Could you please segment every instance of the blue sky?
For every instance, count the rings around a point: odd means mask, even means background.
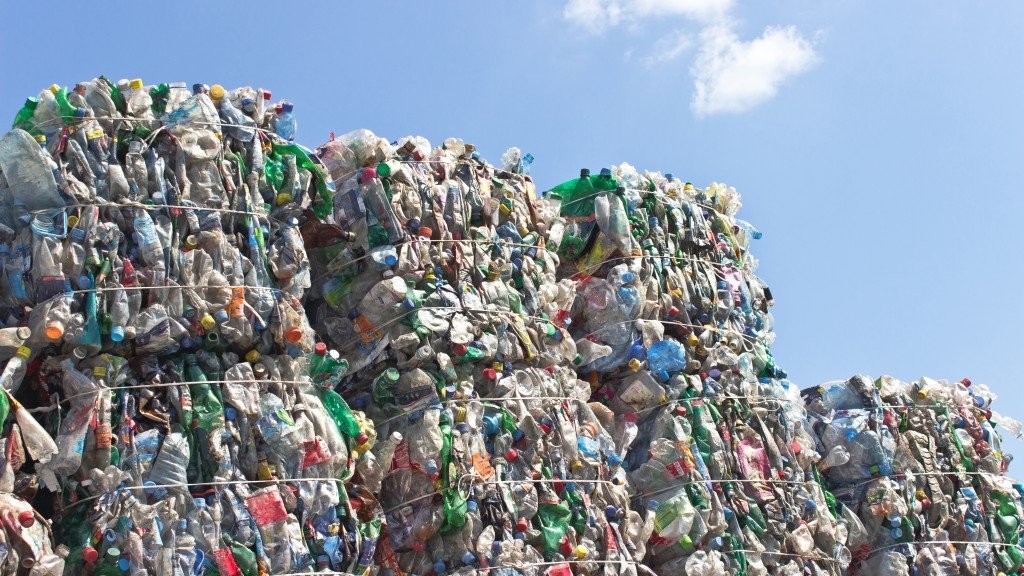
[[[0,21],[0,106],[12,119],[24,98],[55,82],[70,85],[93,76],[263,86],[296,103],[300,141],[313,147],[334,133],[365,127],[391,139],[421,133],[436,143],[452,135],[473,143],[494,163],[513,144],[536,156],[533,175],[542,188],[572,177],[580,167],[596,168],[625,161],[644,169],[668,171],[702,186],[716,180],[737,187],[745,201],[741,215],[765,232],[755,249],[776,298],[776,355],[796,383],[805,386],[859,372],[912,379],[922,375],[987,383],[1002,396],[996,410],[1024,417],[1020,367],[1022,310],[1014,294],[1024,283],[1021,237],[1024,179],[1024,4],[1013,2],[890,2],[789,0],[743,4],[726,0],[562,0],[486,3],[353,3],[179,2],[171,4],[114,2],[101,9],[48,9],[43,30],[32,3],[4,1]]]

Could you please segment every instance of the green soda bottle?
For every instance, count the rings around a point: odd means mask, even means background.
[[[35,125],[33,120],[35,111],[38,104],[38,99],[34,97],[28,97],[23,106],[18,112],[13,123],[12,128],[18,128],[26,131],[38,139],[42,134]]]
[[[70,125],[76,120],[84,117],[86,113],[86,109],[73,106],[67,99],[67,89],[54,84],[49,89],[53,95],[60,111],[62,119],[65,125]]]

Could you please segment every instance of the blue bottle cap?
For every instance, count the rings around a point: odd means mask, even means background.
[[[385,255],[384,263],[388,266],[394,266],[397,264],[398,260],[396,256],[392,254]]]
[[[130,568],[130,563],[129,559],[125,558],[120,558],[117,563],[119,569],[123,572],[128,572]]]
[[[606,177],[610,177],[612,174],[610,169],[608,168],[602,168],[600,171],[600,175]]]
[[[230,421],[234,421],[237,415],[236,409],[230,406],[227,406],[224,411],[225,418]]]
[[[522,439],[525,435],[525,434],[522,430],[517,428],[513,433],[513,437],[514,441],[518,441]]]
[[[473,564],[477,561],[475,555],[470,552],[466,552],[462,557],[462,563],[468,566]]]
[[[804,506],[806,511],[814,511],[817,509],[817,505],[813,500],[809,499],[807,501],[806,499]]]
[[[281,109],[282,113],[289,113],[293,111],[294,107],[293,103],[285,101],[281,105]]]
[[[492,542],[491,551],[492,556],[498,556],[501,552],[501,542],[496,540]]]
[[[478,508],[478,504],[476,500],[471,499],[467,501],[467,509],[469,512],[473,512],[477,510]]]
[[[618,513],[618,508],[612,505],[606,506],[605,513],[607,520],[613,520],[617,517]]]
[[[91,279],[90,279],[88,275],[82,275],[78,277],[77,284],[80,289],[89,289],[93,287],[93,283]]]
[[[443,574],[446,570],[446,566],[445,562],[441,561],[436,561],[433,566],[435,574]]]
[[[125,329],[121,326],[112,326],[110,335],[112,342],[120,342],[124,339],[125,333]]]
[[[650,510],[656,510],[660,505],[660,503],[656,500],[648,500],[646,507]]]
[[[214,313],[214,317],[218,324],[222,324],[228,321],[229,317],[228,313],[225,309],[221,309]]]

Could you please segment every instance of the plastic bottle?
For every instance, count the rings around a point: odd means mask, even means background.
[[[297,130],[297,125],[293,112],[294,106],[291,102],[283,101],[276,106],[276,115],[274,123],[275,132],[283,138],[289,141],[294,141]]]
[[[3,173],[15,201],[20,203],[31,213],[48,208],[56,208],[64,204],[58,192],[56,181],[49,160],[37,142],[29,133],[19,129],[13,129],[0,139],[0,169]]]

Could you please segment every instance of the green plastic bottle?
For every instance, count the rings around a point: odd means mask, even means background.
[[[67,89],[54,84],[49,89],[53,95],[60,111],[62,119],[65,125],[70,125],[77,119],[84,117],[86,113],[86,109],[73,106],[67,99]]]
[[[258,576],[258,566],[255,553],[249,548],[243,544],[235,540],[229,534],[224,534],[223,539],[225,543],[230,549],[235,561],[243,576]]]
[[[319,388],[320,398],[326,409],[342,434],[354,439],[360,434],[360,428],[351,409],[342,397],[332,389],[326,388]]]
[[[23,106],[18,112],[13,123],[12,128],[16,128],[24,130],[37,138],[43,134],[37,129],[34,123],[34,114],[38,103],[38,99],[34,97],[28,97]]]

